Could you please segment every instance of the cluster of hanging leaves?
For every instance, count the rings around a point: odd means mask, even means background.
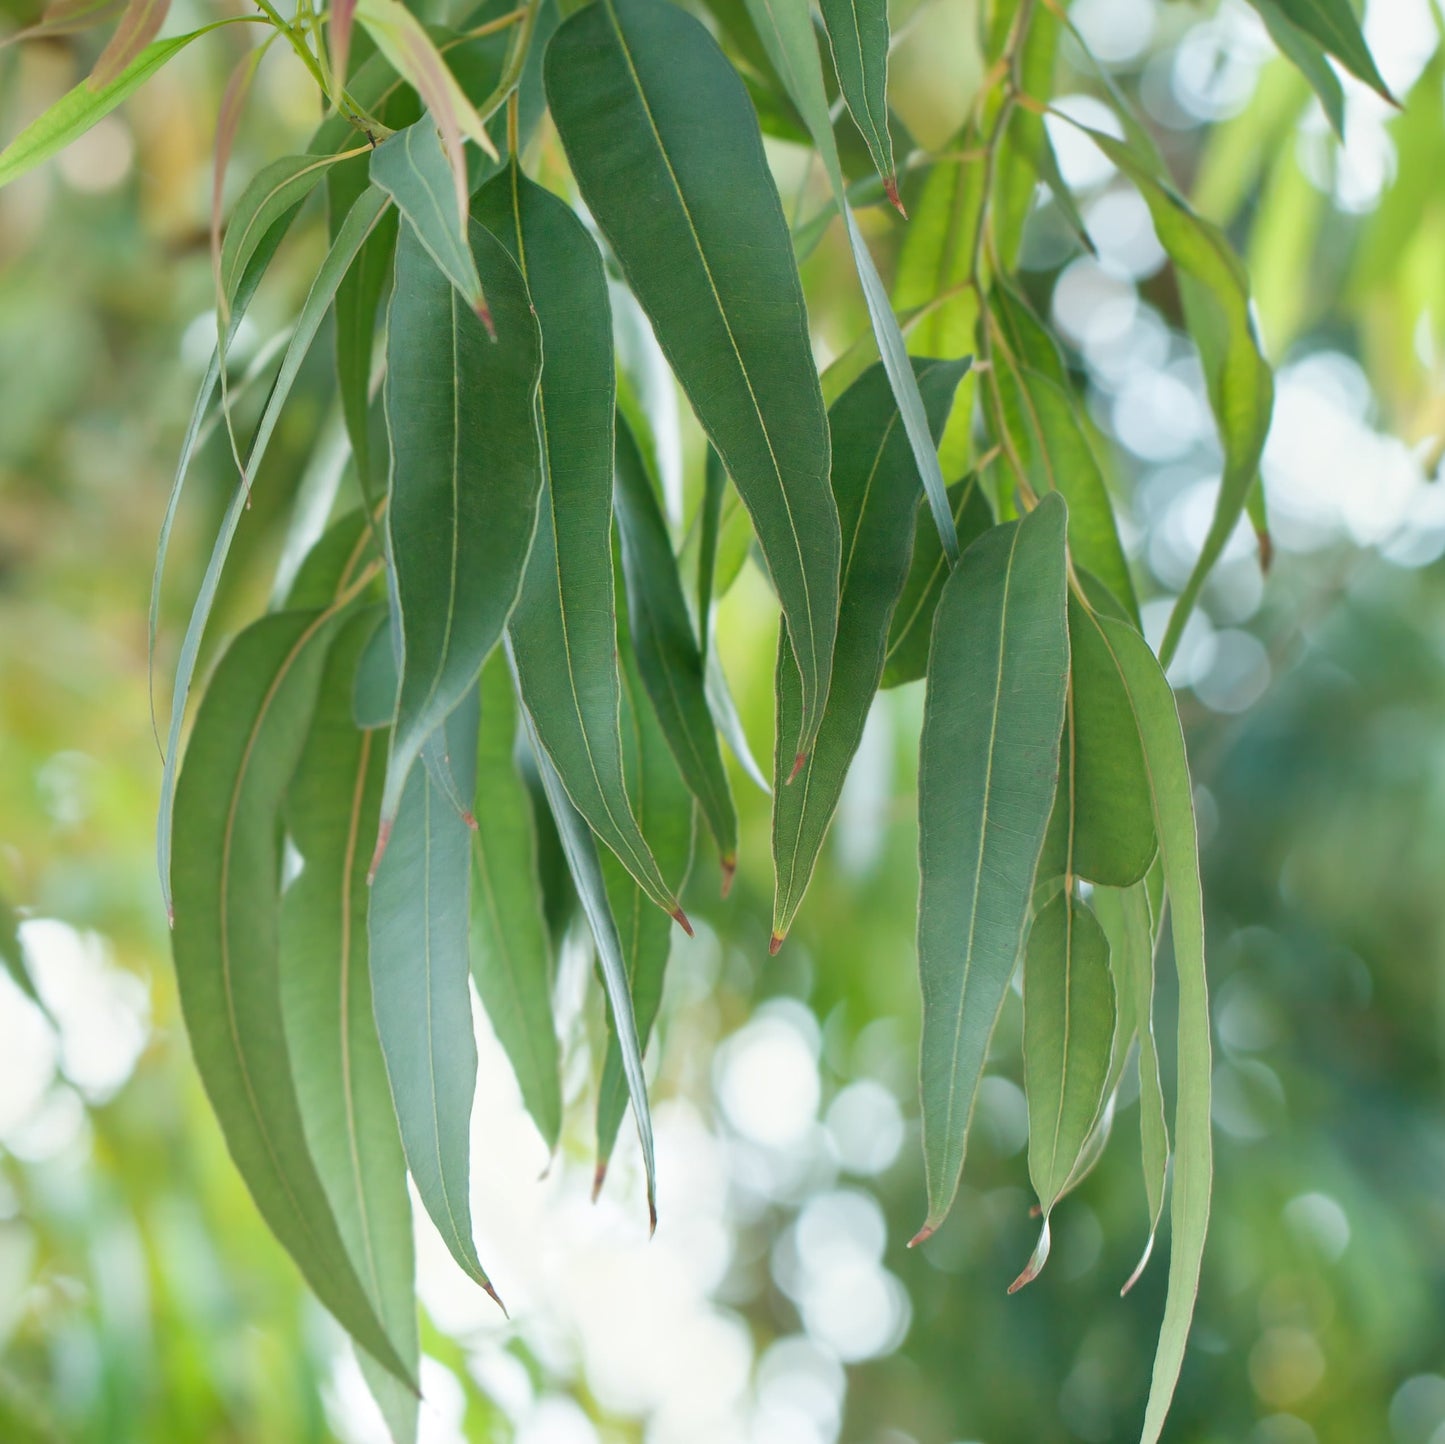
[[[1065,358],[1012,275],[1036,185],[1077,221],[1044,125],[1066,19],[1047,2],[996,0],[980,16],[989,68],[970,121],[945,155],[921,153],[887,105],[888,16],[879,0],[710,0],[700,16],[668,0],[486,3],[458,29],[424,26],[400,0],[338,0],[323,22],[307,1],[156,41],[166,0],[129,0],[93,73],[0,152],[2,184],[80,135],[191,41],[223,24],[266,25],[227,87],[219,131],[216,195],[249,81],[271,40],[289,44],[319,84],[331,111],[305,152],[266,165],[215,231],[218,339],[185,439],[156,563],[157,591],[186,467],[217,406],[229,428],[227,346],[304,202],[324,188],[331,240],[279,362],[209,562],[179,654],[157,839],[184,1015],[203,1080],[238,1167],[271,1228],[355,1344],[396,1439],[415,1439],[418,1344],[407,1176],[461,1268],[491,1292],[469,1221],[474,984],[548,1146],[561,1131],[559,1049],[550,1000],[553,918],[577,910],[592,933],[611,1029],[597,1097],[598,1185],[630,1104],[653,1204],[653,1151],[642,1064],[699,831],[731,880],[739,833],[720,735],[757,779],[712,649],[713,604],[737,573],[719,542],[743,510],[781,608],[773,772],[774,952],[795,920],[877,691],[926,677],[919,780],[922,1130],[930,1236],[957,1195],[980,1078],[1005,993],[1022,965],[1029,1172],[1042,1218],[1038,1247],[1014,1288],[1045,1266],[1052,1211],[1100,1157],[1125,1069],[1137,1068],[1150,1253],[1172,1175],[1169,1289],[1142,1438],[1158,1439],[1181,1364],[1198,1282],[1211,1192],[1210,1043],[1195,818],[1180,718],[1164,670],[1206,576],[1246,510],[1268,551],[1258,471],[1273,383],[1251,325],[1247,274],[1223,235],[1181,199],[1148,132],[1100,70],[1123,139],[1087,132],[1147,202],[1203,363],[1224,459],[1217,513],[1157,656],[1144,641],[1103,457]],[[307,352],[330,312],[355,493],[213,670],[182,754],[182,723],[218,582],[268,443]],[[662,500],[646,382],[618,366],[614,306],[640,306],[711,445],[687,547]],[[1271,33],[1339,119],[1339,65],[1383,91],[1347,0],[1254,0]],[[846,231],[872,326],[825,376],[816,370],[798,265],[835,218]],[[763,134],[812,147],[831,201],[791,231],[764,153]],[[1178,979],[1178,1069],[1170,1128],[1152,1027],[1155,960],[1167,916]],[[905,215],[891,293],[881,279],[853,209],[891,204]],[[538,829],[558,839],[570,882],[560,904],[540,878]],[[569,167],[576,194],[544,189],[523,160],[543,144]],[[62,0],[30,34],[81,28],[113,8]]]

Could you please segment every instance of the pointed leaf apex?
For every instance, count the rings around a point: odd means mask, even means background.
[[[470,808],[464,808],[460,815],[463,822],[474,834],[479,831],[479,824],[473,812]]]
[[[609,1165],[609,1158],[604,1157],[599,1159],[596,1165],[591,1193],[591,1200],[593,1204],[597,1203],[606,1178]]]
[[[1259,563],[1262,574],[1267,577],[1271,570],[1274,558],[1274,546],[1271,534],[1267,529],[1259,528],[1256,532],[1258,547]]]
[[[790,784],[795,780],[807,762],[808,754],[805,752],[799,752],[796,755],[793,767],[787,779],[787,783]]]
[[[491,1282],[484,1277],[479,1280],[485,1292],[491,1297],[501,1310],[505,1318],[510,1319],[508,1310]]]
[[[480,296],[474,305],[475,313],[486,331],[490,341],[494,343],[498,340],[495,324],[485,296]]]
[[[1007,1292],[1012,1295],[1034,1280],[1041,1271],[1048,1259],[1051,1243],[1049,1220],[1045,1215],[1038,1242],[1034,1251],[1022,1272],[1009,1286]]]
[[[672,917],[689,937],[695,936],[694,930],[686,914],[679,905],[670,911]]]
[[[388,819],[383,819],[380,825],[375,848],[368,872],[367,879],[368,886],[373,884],[391,835],[392,827],[392,821]]]
[[[908,1243],[907,1247],[911,1249],[921,1245],[934,1235],[937,1225],[926,1223]]]
[[[724,900],[729,896],[735,879],[737,861],[735,853],[720,857],[721,883],[721,896]]]
[[[900,197],[896,176],[890,175],[882,178],[885,191],[890,202],[904,219],[908,220],[908,215]]]
[[[1141,1276],[1150,1259],[1155,1242],[1156,1234],[1151,1232],[1140,1260],[1132,1273],[1120,1290],[1120,1296],[1123,1297],[1127,1295]]]
[[[769,943],[769,956],[776,956],[780,950],[785,940],[785,933],[774,932],[771,936]]]

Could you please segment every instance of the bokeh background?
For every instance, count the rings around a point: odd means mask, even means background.
[[[1364,30],[1402,113],[1348,80],[1345,145],[1240,0],[1074,0],[1070,14],[1098,58],[1149,117],[1182,187],[1247,256],[1280,392],[1264,467],[1277,557],[1266,582],[1251,535],[1237,536],[1173,665],[1198,780],[1215,1015],[1218,1190],[1195,1331],[1166,1438],[1189,1444],[1445,1444],[1445,562],[1445,491],[1437,478],[1445,408],[1445,20],[1435,0],[1368,0]],[[1009,1000],[980,1102],[965,1188],[946,1228],[917,1253],[903,1248],[923,1214],[916,1097],[914,762],[922,692],[911,686],[876,706],[809,900],[782,955],[767,959],[768,800],[737,772],[745,838],[738,886],[724,905],[712,861],[701,857],[686,898],[699,938],[675,945],[654,1066],[661,1225],[649,1243],[635,1148],[626,1135],[600,1203],[591,1204],[591,1112],[603,1018],[586,944],[570,935],[557,956],[570,1120],[559,1156],[548,1160],[481,1014],[474,1206],[481,1253],[511,1310],[510,1322],[462,1278],[422,1221],[424,1443],[646,1444],[1104,1444],[1137,1430],[1163,1297],[1162,1259],[1120,1300],[1147,1228],[1129,1093],[1102,1166],[1056,1215],[1054,1256],[1038,1283],[1011,1299],[1003,1291],[1031,1250],[1016,998]],[[147,694],[146,603],[169,470],[213,334],[208,246],[214,113],[247,26],[197,45],[54,164],[0,194],[0,883],[53,1023],[0,974],[0,1440],[135,1444],[368,1444],[382,1436],[346,1344],[259,1222],[199,1091],[180,1024],[152,858],[159,765]],[[1160,624],[1205,532],[1219,463],[1200,374],[1145,207],[1096,150],[1062,127],[1054,136],[1099,254],[1089,258],[1043,199],[1026,234],[1025,282],[1063,336],[1114,466],[1149,622]],[[265,603],[289,516],[339,450],[326,347],[318,344],[274,442],[217,613],[217,639]],[[972,0],[905,0],[895,8],[894,106],[919,145],[946,150],[966,117],[980,72]],[[765,581],[749,562],[721,607],[721,651],[755,750],[770,756],[774,612]],[[162,599],[160,694],[234,469],[214,436],[196,465]],[[260,71],[226,194],[267,158],[298,147],[316,118],[315,94],[279,46]],[[89,37],[0,49],[0,133],[7,136],[85,72],[99,42]],[[804,269],[819,354],[826,364],[867,327],[841,237],[832,233]],[[255,359],[293,314],[319,252],[319,215],[266,285],[233,353]],[[667,464],[684,522],[698,485],[699,439],[681,406]],[[1067,47],[1062,109],[1111,128],[1095,72]],[[805,215],[822,197],[798,150],[771,145],[786,203]],[[875,211],[870,233],[886,275],[903,226]],[[227,9],[178,0],[169,25],[186,29]],[[1166,965],[1158,1021],[1169,1076],[1172,1007]],[[34,18],[19,0],[2,0],[0,31]]]

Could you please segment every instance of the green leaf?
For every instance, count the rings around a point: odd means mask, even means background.
[[[531,291],[543,346],[543,366],[535,404],[542,443],[542,482],[539,520],[509,630],[523,701],[567,793],[595,833],[619,858],[663,911],[680,916],[678,903],[647,847],[627,796],[622,765],[611,543],[614,420],[616,393],[610,308],[601,253],[572,209],[510,166],[478,193],[475,212],[514,256]]]
[[[511,1062],[524,1102],[550,1151],[556,1148],[561,1128],[560,1052],[551,1005],[552,967],[550,942],[544,917],[532,804],[516,766],[517,706],[505,659],[499,649],[488,659],[481,676],[482,717],[477,760],[477,828],[474,845],[471,929],[473,978],[495,1032]]]
[[[1010,1289],[1012,1293],[1034,1278],[1047,1257],[1050,1213],[1068,1186],[1104,1107],[1116,1018],[1115,993],[1110,971],[1108,939],[1090,909],[1067,893],[1059,893],[1037,914],[1030,932],[1024,960],[1024,1078],[1029,1120],[1028,1172],[1042,1210],[1041,1247]]]
[[[254,438],[244,474],[226,510],[195,601],[177,661],[161,789],[157,831],[158,863],[167,913],[173,912],[171,890],[172,813],[180,751],[180,734],[199,651],[229,549],[247,505],[250,490],[286,400],[344,274],[388,203],[378,191],[368,191],[354,206],[327,255],[307,295]],[[167,512],[165,537],[173,514],[173,505]],[[158,556],[157,583],[162,558]]]
[[[1068,512],[1061,498],[1046,495],[1023,520],[993,528],[975,542],[943,587],[934,622],[920,757],[919,798],[921,888],[918,941],[923,1000],[921,1079],[923,1139],[929,1201],[927,1219],[915,1243],[935,1232],[949,1210],[961,1177],[971,1113],[993,1029],[1023,942],[1033,882],[1054,793],[1068,669],[1065,533]]]
[[[582,909],[593,936],[629,1098],[637,1126],[644,1166],[649,1214],[653,1229],[656,1224],[655,1160],[652,1129],[640,1043],[628,980],[628,971],[593,834],[570,801],[524,707],[522,713],[547,802]]]
[[[277,222],[302,203],[331,167],[344,156],[303,154],[283,157],[264,167],[247,186],[234,207],[222,246],[219,275],[223,321],[253,253]]]
[[[627,781],[646,837],[667,877],[676,881],[679,892],[691,861],[694,830],[693,800],[646,697],[637,658],[625,625],[618,630],[623,682],[622,712]],[[645,1051],[659,1008],[673,934],[667,919],[650,906],[634,881],[608,856],[601,860],[610,908],[617,928],[640,1047]],[[609,1006],[609,1039],[598,1093],[597,1116],[598,1159],[594,1193],[601,1185],[627,1104],[627,1089],[621,1049]]]
[[[1261,352],[1251,316],[1247,274],[1223,233],[1195,213],[1127,143],[1085,127],[1085,132],[1139,189],[1152,216],[1158,237],[1178,269],[1180,289],[1190,332],[1200,351],[1210,399],[1221,437],[1225,461],[1215,513],[1200,555],[1172,613],[1159,656],[1168,665],[1204,582],[1244,511],[1269,428],[1274,392],[1272,373]]]
[[[821,8],[842,93],[895,206],[899,206],[892,141],[888,125],[887,78],[890,34],[886,0],[822,0]]]
[[[1148,879],[1123,890],[1099,887],[1092,895],[1096,912],[1110,939],[1110,958],[1119,1002],[1121,1031],[1127,1014],[1131,1037],[1136,1033],[1139,1041],[1138,1068],[1142,1165],[1149,1216],[1149,1231],[1142,1257],[1121,1291],[1127,1294],[1150,1259],[1162,1213],[1169,1156],[1169,1139],[1153,1023],[1153,1006],[1156,927],[1151,912],[1150,883],[1161,874],[1157,861]],[[1115,1077],[1122,1075],[1123,1059],[1116,1039],[1116,1068],[1110,1068]]]
[[[449,223],[459,245],[464,245],[467,231],[468,189],[463,139],[471,139],[495,162],[498,153],[481,116],[451,71],[425,27],[399,0],[357,0],[354,14],[391,66],[413,86],[431,117],[420,122],[435,141],[440,132],[439,151],[452,180],[453,197]]]
[[[264,1218],[320,1299],[356,1340],[398,1378],[415,1387],[411,1371],[391,1343],[346,1251],[328,1197],[312,1163],[284,1037],[279,968],[280,820],[285,791],[304,744],[334,618],[332,613],[281,613],[265,616],[237,637],[219,663],[198,714],[176,791],[173,948],[181,1005],[197,1068],[238,1169]]]
[[[1393,105],[1397,103],[1383,80],[1362,34],[1358,20],[1349,0],[1275,0],[1269,5],[1251,0],[1269,26],[1268,9],[1277,7],[1284,17],[1304,35],[1309,37],[1325,51],[1337,58],[1345,68]]]
[[[1068,602],[1071,666],[1056,800],[1038,871],[1038,880],[1082,877],[1094,882],[1123,888],[1143,878],[1155,856],[1156,844],[1149,780],[1128,694],[1098,620],[1073,593]]]
[[[909,572],[921,481],[884,368],[876,364],[837,400],[830,412],[833,464],[832,483],[844,541],[839,622],[831,687],[816,746],[790,787],[785,785],[791,761],[780,746],[775,757],[772,841],[776,875],[771,948],[776,951],[791,926],[812,875],[883,672],[891,619]],[[968,362],[914,362],[933,433],[940,433]],[[780,632],[775,683],[778,739],[790,738],[796,727],[799,693],[786,635]]]
[[[470,1124],[478,1068],[469,989],[470,832],[427,768],[413,768],[384,855],[376,867],[369,909],[369,943],[375,1017],[407,1162],[420,1197],[458,1266],[495,1298],[472,1237],[470,1205]],[[473,687],[443,724],[448,756],[463,796],[475,795],[479,700]]]
[[[925,507],[916,515],[915,538],[908,574],[890,623],[881,687],[889,688],[920,679],[926,674],[934,615],[945,582],[950,573],[932,517]],[[960,541],[965,550],[994,524],[994,516],[975,478],[970,477],[951,486],[948,495]]]
[[[893,390],[947,557],[956,562],[959,551],[935,443],[908,357],[908,351],[870,252],[849,205],[828,103],[817,40],[807,0],[747,0],[748,9],[768,54],[807,125],[828,176],[837,208],[842,214],[879,353]]]
[[[307,610],[326,607],[345,584],[375,553],[367,517],[361,509],[352,509],[332,522],[309,550],[297,568],[278,609]]]
[[[534,405],[541,360],[540,335],[524,280],[502,244],[483,228],[472,225],[472,249],[499,327],[495,344],[431,260],[411,227],[403,228],[398,242],[396,280],[389,315],[385,404],[392,449],[392,483],[387,525],[394,582],[392,603],[403,643],[399,702],[383,806],[383,830],[395,813],[403,785],[425,741],[473,685],[512,612],[535,528],[542,472]]]
[[[994,362],[1003,416],[995,418],[1000,440],[1010,440],[1036,491],[1059,490],[1069,505],[1069,546],[1074,563],[1098,576],[1138,622],[1138,605],[1105,478],[1057,345],[1020,294],[1003,282],[996,284],[990,299],[989,322],[995,334]]]
[[[468,234],[458,226],[456,204],[450,193],[451,177],[434,122],[426,115],[421,120],[391,136],[372,152],[370,167],[371,180],[394,199],[430,258],[488,327],[490,313]]]
[[[361,1284],[400,1357],[414,1374],[419,1361],[411,1210],[403,1152],[373,1012],[367,945],[367,862],[376,824],[385,760],[384,744],[351,721],[351,691],[358,658],[376,620],[363,612],[348,621],[331,647],[311,728],[284,801],[288,830],[304,865],[283,897],[280,938],[281,1001],[298,1102],[310,1153]],[[416,1440],[418,1403],[415,1395],[363,1352],[360,1366],[398,1444]]]
[[[666,522],[643,459],[629,428],[619,416],[617,439],[616,503],[630,631],[640,677],[672,754],[717,843],[725,892],[730,885],[737,858],[737,817],[706,693],[705,664],[693,631]]]
[[[795,751],[810,751],[826,698],[837,613],[838,526],[828,486],[828,434],[789,234],[745,86],[700,23],[666,0],[600,0],[564,21],[549,46],[545,72],[552,112],[583,197],[614,251],[699,419],[746,503],[780,599],[803,679],[804,725]]]
[[[1202,900],[1192,788],[1185,745],[1174,696],[1158,661],[1138,633],[1120,622],[1103,619],[1101,629],[1113,651],[1131,698],[1150,778],[1164,885],[1167,891],[1178,982],[1178,1063],[1169,1278],[1164,1314],[1141,1444],[1157,1444],[1180,1371],[1193,1313],[1208,1222],[1212,1176],[1212,1143],[1210,1119],[1211,1046]]]
[[[1276,46],[1302,74],[1316,94],[1335,134],[1343,141],[1345,99],[1340,79],[1328,61],[1321,46],[1289,20],[1277,0],[1250,0],[1263,20]]]
[[[223,26],[243,22],[252,17],[232,17],[147,46],[115,79],[97,89],[84,80],[28,125],[0,153],[0,187],[9,184],[73,142],[106,116],[191,42]]]

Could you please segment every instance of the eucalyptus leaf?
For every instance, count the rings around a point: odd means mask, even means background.
[[[346,1249],[331,1204],[311,1158],[284,1033],[279,966],[280,822],[285,791],[302,752],[335,619],[331,612],[271,613],[242,632],[222,657],[198,713],[176,792],[172,943],[182,1010],[197,1067],[231,1154],[263,1217],[323,1303],[364,1349],[413,1389],[415,1376],[390,1339]]]
[[[390,1340],[412,1374],[419,1366],[411,1208],[402,1146],[373,1014],[367,942],[367,865],[384,776],[385,750],[380,738],[357,729],[351,717],[351,693],[357,660],[376,620],[363,612],[347,620],[327,655],[318,702],[297,768],[285,794],[284,816],[303,868],[283,894],[280,936],[281,999],[286,1037],[307,1144],[352,1264]],[[361,1369],[397,1444],[417,1438],[418,1398],[363,1352]]]
[[[885,0],[822,0],[821,8],[842,93],[895,206],[899,206],[893,148],[888,121],[887,83],[890,36],[888,12]]]
[[[1396,102],[1385,83],[1361,31],[1359,20],[1349,0],[1271,0],[1266,4],[1251,0],[1274,33],[1267,10],[1276,8],[1292,26],[1342,63],[1345,68],[1392,104]]]
[[[471,967],[478,994],[513,1068],[525,1104],[549,1150],[557,1148],[562,1113],[559,1045],[551,1006],[552,959],[543,906],[532,805],[516,764],[518,709],[505,658],[499,649],[488,659],[481,674],[481,724],[477,756],[477,829],[473,842],[471,930]]]
[[[629,428],[619,419],[617,439],[616,507],[628,608],[628,621],[638,672],[674,759],[717,843],[726,892],[736,866],[738,841],[736,812],[706,694],[705,664],[693,631],[666,523],[653,486]]]
[[[921,886],[918,941],[923,1000],[921,1079],[923,1142],[929,1211],[915,1244],[935,1232],[950,1208],[961,1177],[972,1110],[991,1036],[1023,942],[1031,892],[1056,784],[1069,658],[1066,610],[1065,503],[1056,494],[1044,497],[1024,519],[993,528],[976,541],[946,582],[935,615],[920,753],[919,804]]]
[[[771,947],[775,952],[791,926],[809,882],[882,677],[891,619],[909,573],[921,480],[885,370],[876,364],[836,402],[830,412],[833,463],[832,482],[843,539],[839,626],[832,683],[817,744],[791,786],[784,786],[791,761],[780,749],[774,765],[773,846],[776,876]],[[914,362],[933,433],[940,434],[968,362]],[[800,698],[786,633],[780,633],[775,683],[778,739],[792,737]]]
[[[1213,1163],[1210,1112],[1212,1054],[1204,944],[1204,924],[1193,794],[1184,739],[1174,695],[1157,660],[1137,631],[1106,618],[1100,625],[1117,661],[1134,709],[1150,779],[1164,884],[1168,898],[1178,984],[1177,1096],[1175,1118],[1170,1264],[1165,1308],[1141,1444],[1157,1444],[1180,1371],[1194,1309],[1209,1215]]]
[[[401,681],[382,816],[383,836],[425,740],[475,685],[483,663],[502,633],[516,600],[536,524],[542,469],[534,406],[541,363],[540,334],[524,280],[501,242],[474,223],[471,246],[498,326],[495,343],[432,261],[411,227],[403,228],[398,242],[396,279],[389,315],[385,401],[392,451],[392,484],[386,521],[393,580],[393,622],[402,640]]]
[[[585,202],[611,245],[699,419],[748,507],[780,598],[802,677],[804,723],[794,749],[802,756],[811,750],[826,699],[837,614],[838,525],[827,483],[829,460],[826,420],[808,335],[806,312],[786,224],[745,87],[700,22],[666,0],[600,0],[566,19],[549,45],[545,74],[552,113]]]
[[[542,482],[538,526],[510,625],[510,638],[523,701],[567,793],[597,836],[621,859],[659,907],[686,923],[633,815],[624,780],[621,748],[611,534],[616,391],[610,309],[601,253],[580,220],[563,201],[525,178],[513,164],[482,189],[475,201],[477,217],[500,238],[520,267],[530,291],[542,339],[543,363],[536,399],[537,423],[541,438]]]
[[[478,1068],[469,990],[470,832],[427,768],[414,768],[406,785],[386,851],[375,869],[368,923],[374,1012],[408,1165],[422,1202],[457,1264],[492,1296],[497,1297],[474,1247],[470,1206],[470,1123]],[[464,796],[475,795],[479,699],[473,687],[444,722],[451,765]]]

